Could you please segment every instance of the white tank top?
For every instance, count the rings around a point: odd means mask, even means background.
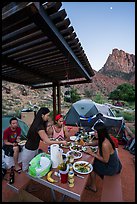
[[[61,129],[60,132],[56,132],[55,128],[53,127],[55,126],[52,126],[53,130],[53,138],[58,139],[63,139],[64,141],[65,137],[64,132],[64,128],[63,125]]]

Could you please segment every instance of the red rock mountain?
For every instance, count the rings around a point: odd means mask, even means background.
[[[115,48],[115,49],[112,50],[112,54],[109,55],[107,60],[103,67],[97,72],[94,69],[95,75],[92,82],[92,83],[77,85],[78,90],[80,90],[84,95],[85,89],[91,92],[95,92],[92,94],[94,95],[98,92],[106,96],[112,91],[117,88],[118,85],[125,83],[129,83],[133,85],[135,85],[135,55],[126,53],[122,50],[119,50]]]

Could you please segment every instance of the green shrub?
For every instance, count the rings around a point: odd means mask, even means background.
[[[135,121],[135,115],[134,111],[133,113],[121,111],[118,111],[115,113],[116,117],[123,117],[124,119],[125,120],[129,122]]]
[[[109,94],[109,99],[118,100],[122,100],[130,102],[131,101],[135,101],[135,87],[133,85],[126,83],[119,85],[116,89]]]

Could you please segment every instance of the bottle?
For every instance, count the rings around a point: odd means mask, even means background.
[[[14,175],[15,177],[14,172],[14,167],[12,165],[10,175],[9,184],[13,184],[14,182]]]
[[[48,153],[50,153],[50,144],[48,147]]]
[[[69,170],[68,177],[68,181],[69,187],[73,187],[74,185],[74,173],[72,169],[70,172]]]

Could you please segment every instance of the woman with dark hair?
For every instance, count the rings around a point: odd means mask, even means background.
[[[25,171],[28,169],[29,165],[29,163],[33,157],[37,154],[40,141],[41,140],[46,143],[50,145],[53,144],[61,144],[66,145],[67,143],[65,140],[61,141],[51,141],[48,137],[47,133],[46,132],[47,125],[49,117],[50,111],[48,108],[43,107],[41,108],[40,108],[35,117],[29,129],[27,136],[27,141],[24,147],[23,152],[22,159],[23,157],[22,166],[22,170]]]
[[[91,182],[86,188],[95,192],[96,192],[96,174],[98,174],[103,180],[104,175],[108,175],[111,176],[117,174],[121,172],[122,166],[117,154],[117,152],[115,148],[115,145],[112,140],[108,133],[107,129],[103,122],[99,122],[94,125],[95,133],[98,138],[98,151],[97,153],[93,153],[90,147],[87,147],[87,152],[95,158],[94,160],[93,167],[93,171],[91,174]]]

